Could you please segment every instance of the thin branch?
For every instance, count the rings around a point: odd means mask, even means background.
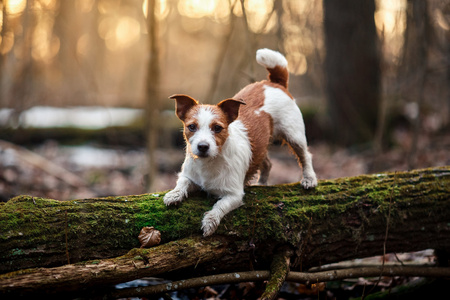
[[[238,272],[207,276],[177,281],[145,287],[131,288],[123,289],[112,292],[106,297],[111,298],[142,297],[150,295],[175,291],[192,288],[222,284],[230,284],[243,282],[268,280],[270,276],[270,271],[251,271],[247,272]],[[289,272],[285,281],[310,284],[309,283],[323,282],[363,277],[373,277],[379,275],[382,267],[378,267],[360,268],[352,268],[341,270],[333,270],[313,273],[299,272]],[[384,267],[385,276],[389,276],[430,277],[434,278],[445,277],[450,277],[450,268],[426,267],[414,267],[392,266],[390,267]]]
[[[280,290],[285,281],[288,274],[290,270],[290,259],[293,254],[292,248],[286,246],[280,249],[274,256],[270,269],[270,277],[264,292],[261,297],[262,300],[270,300],[274,299]]]
[[[107,298],[144,297],[150,295],[175,291],[192,288],[196,288],[227,283],[230,284],[243,282],[267,280],[271,272],[267,271],[250,271],[248,272],[239,272],[222,274],[206,276],[177,281],[145,287],[121,289],[110,293]]]

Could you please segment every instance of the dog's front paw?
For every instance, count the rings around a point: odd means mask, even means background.
[[[169,192],[164,196],[164,204],[167,206],[179,203],[179,202],[183,201],[184,197],[184,195],[181,191],[177,190],[173,190]]]
[[[220,223],[221,217],[213,210],[206,212],[202,221],[202,224],[203,236],[207,237],[214,233],[218,227]]]
[[[316,187],[318,183],[317,184],[317,179],[315,175],[313,176],[308,176],[303,178],[301,182],[301,186],[302,185],[304,189],[310,189]]]

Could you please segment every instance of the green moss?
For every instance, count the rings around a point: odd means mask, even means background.
[[[340,225],[337,229],[357,237],[368,223],[368,216],[378,215],[374,222],[386,222],[387,214],[391,214],[390,222],[401,222],[403,216],[412,206],[422,210],[425,219],[432,210],[435,217],[448,214],[448,210],[438,209],[439,201],[447,201],[450,188],[448,171],[440,169],[403,173],[392,173],[361,176],[321,181],[316,189],[304,190],[299,183],[274,186],[247,188],[244,200],[245,205],[225,216],[216,234],[229,234],[243,240],[263,241],[270,240],[276,243],[287,243],[297,244],[304,234],[308,234],[312,223],[318,224],[332,221]],[[155,194],[134,195],[93,199],[81,199],[69,201],[59,201],[28,196],[15,197],[6,203],[0,203],[0,240],[4,250],[0,249],[0,261],[14,262],[11,257],[25,257],[32,260],[42,259],[36,247],[42,247],[66,259],[66,232],[70,255],[85,246],[98,251],[108,251],[112,249],[128,249],[139,246],[137,237],[142,227],[152,226],[161,231],[162,243],[193,235],[201,235],[201,221],[205,212],[211,209],[216,199],[206,197],[205,193],[196,193],[176,207],[166,207],[163,202],[164,192]],[[352,223],[344,218],[345,212],[356,212],[360,219]]]

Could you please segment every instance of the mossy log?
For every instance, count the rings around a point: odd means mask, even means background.
[[[177,276],[173,271],[189,269],[192,275],[256,269],[267,269],[271,262],[271,257],[278,247],[290,246],[295,251],[290,270],[299,270],[318,265],[391,252],[403,252],[420,250],[429,248],[450,250],[450,166],[406,172],[387,173],[319,181],[319,187],[313,190],[303,190],[299,183],[285,185],[249,187],[246,191],[245,205],[226,216],[214,236],[207,239],[201,238],[200,224],[204,212],[210,209],[215,200],[202,193],[194,195],[177,207],[166,207],[162,200],[164,193],[65,201],[60,201],[27,196],[20,196],[0,205],[0,272],[5,273],[27,268],[52,267],[89,260],[95,266],[95,260],[120,256],[139,246],[137,237],[142,227],[152,226],[161,231],[162,243],[175,242],[157,247],[166,251],[159,254],[176,253],[178,261],[173,267],[149,272],[153,276]],[[183,260],[188,250],[201,240],[202,247],[221,248],[217,255],[204,260],[197,258],[184,265]],[[114,279],[110,283],[141,277],[142,273]],[[4,279],[29,272],[24,270],[0,276]],[[181,238],[185,244],[176,246]],[[142,260],[135,254],[132,259]],[[190,237],[194,244],[188,243]]]

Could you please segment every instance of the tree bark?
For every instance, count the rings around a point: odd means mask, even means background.
[[[99,260],[92,260],[84,263],[70,264],[53,268],[40,268],[24,270],[1,275],[0,293],[9,296],[25,296],[31,293],[35,296],[42,294],[72,293],[81,292],[99,286],[128,281],[138,278],[153,276],[193,266],[200,263],[211,263],[216,259],[232,252],[220,239],[216,239],[212,244],[210,240],[198,238],[180,240],[149,249],[133,249],[125,255],[113,259]]]
[[[407,164],[409,169],[413,169],[416,165],[418,146],[418,140],[421,129],[421,124],[423,109],[423,104],[426,96],[425,92],[425,88],[427,77],[427,71],[428,53],[432,31],[429,18],[427,1],[413,0],[408,0],[406,12],[406,29],[404,33],[404,41],[402,61],[400,68],[400,75],[405,81],[405,86],[401,92],[409,103],[414,103],[418,113],[411,117],[412,129],[412,138],[410,148],[407,157]]]
[[[200,224],[203,214],[216,202],[201,193],[189,198],[178,207],[165,207],[162,200],[164,193],[66,201],[20,196],[0,205],[0,273],[11,272],[0,276],[0,291],[4,293],[25,282],[34,288],[33,277],[37,282],[40,275],[53,280],[52,290],[86,288],[99,284],[117,283],[145,276],[158,276],[166,278],[177,278],[180,272],[188,272],[194,276],[233,271],[244,271],[268,268],[277,249],[291,247],[294,252],[289,269],[294,271],[344,260],[382,254],[386,252],[407,252],[431,248],[450,250],[450,166],[405,172],[387,173],[320,181],[316,190],[303,190],[299,184],[247,188],[244,206],[226,216],[215,235],[207,239],[200,238]],[[153,226],[162,232],[162,245],[151,249],[129,250],[139,246],[137,236],[143,226]],[[105,261],[96,259],[120,256],[130,252],[125,256]],[[39,267],[56,267],[50,269],[14,270]],[[69,261],[76,264],[63,266]]]
[[[161,52],[159,42],[159,25],[157,17],[157,0],[148,0],[147,9],[147,25],[148,33],[150,58],[148,64],[147,80],[145,105],[146,119],[146,140],[148,164],[148,171],[147,192],[154,192],[155,181],[157,172],[157,163],[155,155],[160,127],[160,120],[159,116],[160,112],[160,85],[161,79],[160,56]]]
[[[329,0],[324,0],[324,25],[326,56],[325,62],[326,88],[331,126],[334,130],[330,134],[330,139],[336,143],[346,145],[371,142],[375,134],[380,95],[380,54],[374,18],[375,0],[343,0],[339,1]]]

